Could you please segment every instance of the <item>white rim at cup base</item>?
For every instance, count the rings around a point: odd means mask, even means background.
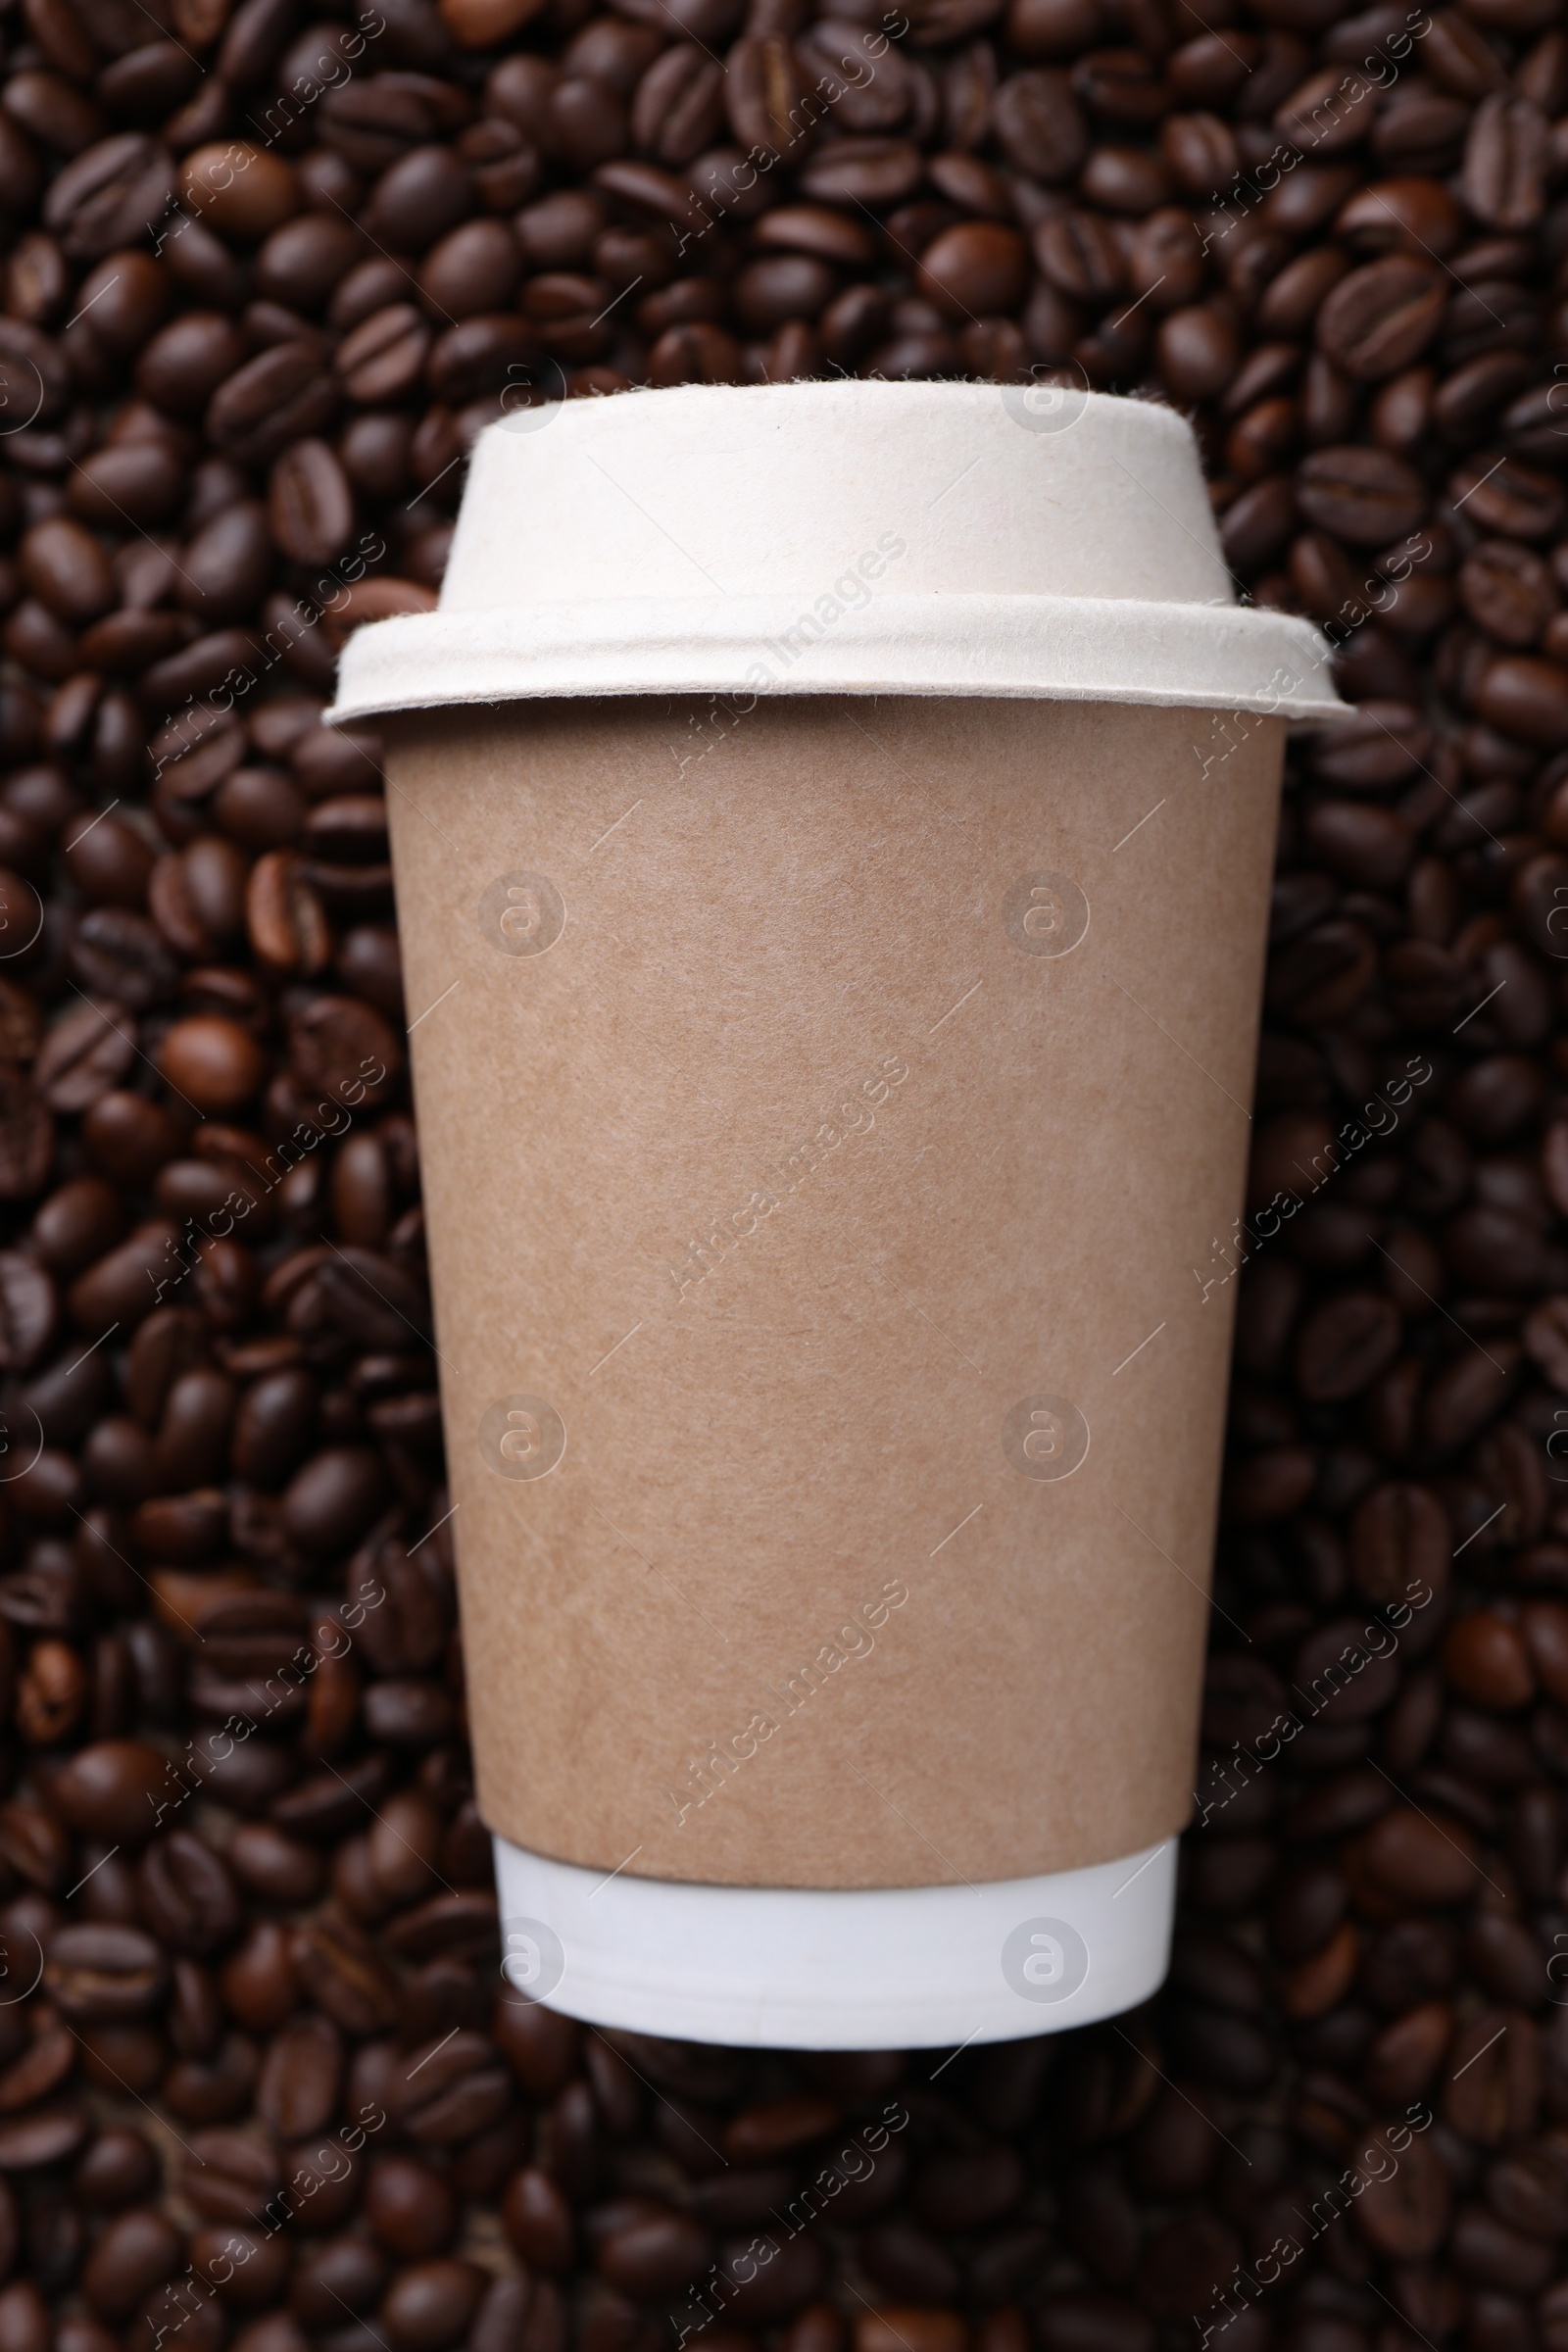
[[[946,2047],[1031,2036],[1079,2027],[1133,2008],[1154,1992],[1167,1971],[1175,1894],[1177,1840],[1173,1838],[1128,1857],[1081,1869],[980,1885],[840,1890],[710,1886],[602,1873],[542,1856],[495,1838],[505,1976],[514,1997],[537,2000],[589,2024],[699,2042],[802,2049]]]

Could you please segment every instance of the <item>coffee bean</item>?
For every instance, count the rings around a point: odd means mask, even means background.
[[[49,2307],[31,2279],[13,2279],[10,2285],[0,2289],[0,2341],[17,2352],[46,2352],[49,2345]]]
[[[107,562],[97,541],[80,525],[62,515],[35,525],[24,536],[18,550],[22,573],[28,587],[54,614],[71,625],[79,626],[107,611],[116,602],[115,583]]]
[[[430,145],[416,148],[384,172],[372,192],[367,215],[371,233],[395,253],[420,255],[473,211],[475,192],[472,176],[448,148]]]
[[[1462,1898],[1475,1884],[1476,1868],[1468,1836],[1458,1826],[1439,1823],[1403,1807],[1396,1807],[1375,1824],[1362,1842],[1360,1861],[1392,1894],[1415,1905],[1439,1907]]]
[[[18,1252],[0,1252],[0,1361],[9,1372],[25,1369],[42,1355],[54,1332],[57,1318],[56,1296],[47,1275],[33,1261]]]
[[[919,288],[949,318],[1010,312],[1020,304],[1028,283],[1028,254],[1022,237],[1013,229],[998,224],[978,222],[946,231],[925,249],[918,275]]]
[[[638,2203],[644,2208],[630,2215],[604,2239],[597,2252],[598,2267],[610,2283],[636,2299],[654,2300],[677,2294],[711,2259],[711,2244],[702,2228],[672,2210],[661,2210],[645,2200]]]
[[[217,312],[194,311],[171,322],[144,346],[136,369],[136,382],[147,400],[172,417],[198,416],[220,385],[245,359],[245,343],[229,320]]]
[[[330,933],[319,896],[305,878],[303,859],[279,850],[260,859],[253,870],[247,896],[247,925],[253,949],[263,961],[280,971],[312,973],[322,969],[330,951]],[[303,811],[296,830],[303,830]]]
[[[204,423],[212,445],[245,465],[263,465],[296,438],[314,433],[331,418],[337,406],[335,386],[322,368],[324,352],[317,339],[301,337],[279,341],[224,377],[209,403]]]
[[[225,1865],[201,1837],[190,1831],[176,1829],[148,1846],[138,1866],[138,1907],[165,1946],[196,1955],[219,1951],[232,1936],[240,1919],[237,1893]]]
[[[132,245],[167,213],[173,193],[172,171],[168,154],[143,133],[128,132],[101,139],[74,159],[53,181],[44,205],[44,224],[59,236],[63,250],[70,259],[91,262],[122,246]]]
[[[329,213],[310,212],[285,221],[268,235],[255,259],[256,289],[263,295],[302,312],[317,312],[351,269],[365,254],[364,240],[350,221]]]
[[[357,402],[366,403],[396,398],[416,382],[430,348],[431,334],[416,308],[410,303],[392,303],[375,311],[351,332],[340,347],[335,361],[348,394]]]
[[[164,1991],[167,1972],[157,1944],[133,1928],[117,1926],[83,1926],[63,1928],[52,1941],[44,1978],[51,1995],[64,2016],[74,2022],[118,2022],[149,2015]]]
[[[210,2300],[187,2273],[156,2290],[145,2299],[128,2340],[140,2352],[151,2352],[151,2348],[175,2329],[180,2329],[190,2352],[220,2352],[226,2332],[220,2309],[215,2298]]]
[[[1403,2153],[1415,2158],[1380,2182],[1374,2182],[1366,2208],[1357,2212],[1357,2227],[1374,2249],[1389,2258],[1409,2262],[1432,2252],[1443,2240],[1448,2222],[1451,2193],[1442,2161],[1424,2139]]]
[[[531,2267],[553,2275],[567,2272],[574,2258],[575,2236],[571,2208],[554,2180],[539,2168],[530,2166],[517,2173],[509,2183],[503,2207],[503,2220],[510,2242]]]
[[[231,1020],[216,1014],[199,1014],[175,1024],[163,1041],[162,1063],[172,1089],[204,1113],[223,1113],[238,1109],[254,1096],[265,1067],[260,1050],[248,1033]]]
[[[210,2124],[243,2113],[252,2100],[258,2069],[258,2056],[255,2044],[240,2034],[228,2034],[210,2058],[181,2058],[164,2080],[160,2095],[176,2116],[189,2123]]]
[[[1490,635],[1509,646],[1527,649],[1535,644],[1559,606],[1559,596],[1548,567],[1529,550],[1507,540],[1482,542],[1466,559],[1458,574],[1458,593],[1470,617]]]
[[[1550,539],[1559,525],[1565,509],[1561,491],[1552,477],[1506,456],[1500,464],[1489,468],[1470,464],[1457,468],[1449,483],[1454,497],[1475,510],[1473,520],[1483,529],[1506,531],[1529,540]]]
[[[147,2137],[135,2128],[120,2126],[101,2132],[73,2173],[73,2188],[77,2198],[94,2210],[113,2212],[150,2199],[159,2186],[159,2162]]]
[[[291,2306],[303,2324],[315,2331],[334,2329],[344,2325],[345,2317],[371,2311],[384,2292],[388,2275],[386,2261],[377,2247],[363,2238],[343,2236],[306,2250],[297,2268],[290,2295]]]
[[[140,1847],[157,1828],[157,1806],[168,1799],[177,1786],[158,1750],[135,1740],[114,1739],[95,1742],[77,1751],[55,1783],[55,1799],[68,1824],[80,1835],[104,1836]]]
[[[373,2232],[389,2252],[401,2258],[417,2259],[439,2254],[451,2241],[457,2227],[458,2205],[444,2177],[414,2157],[380,2157],[369,2166],[366,2190],[366,2215]]]
[[[318,2006],[348,2033],[362,2034],[382,2030],[391,2023],[395,2008],[393,1980],[383,1964],[376,1960],[367,1942],[347,1924],[328,1923],[296,1933],[291,1953],[299,1978]]]
[[[1554,663],[1528,655],[1506,655],[1489,664],[1476,689],[1475,705],[1478,714],[1509,736],[1550,748],[1568,741],[1568,674]]]
[[[1219,310],[1201,304],[1175,310],[1161,321],[1155,343],[1159,365],[1174,388],[1191,398],[1212,398],[1233,376],[1238,356],[1238,341],[1228,319]]]
[[[216,626],[241,617],[261,600],[270,583],[271,564],[267,514],[258,502],[243,500],[225,508],[191,538],[182,557],[179,593],[182,602],[205,626]]]
[[[1469,211],[1492,227],[1516,230],[1532,227],[1544,210],[1548,127],[1541,111],[1528,98],[1511,98],[1496,89],[1481,100],[1466,139],[1461,186]]]
[[[1399,1317],[1391,1303],[1368,1293],[1350,1293],[1317,1310],[1303,1326],[1297,1348],[1297,1375],[1304,1395],[1318,1400],[1338,1399],[1361,1393],[1391,1362],[1400,1344]]]
[[[1547,2159],[1522,2152],[1517,2155],[1496,2160],[1486,2169],[1485,2189],[1487,2200],[1501,2221],[1528,2236],[1554,2243],[1568,2233],[1568,2206],[1563,2176]]]
[[[1445,1671],[1453,1687],[1482,1706],[1507,1710],[1526,1705],[1537,1688],[1526,1642],[1519,1629],[1493,1611],[1477,1610],[1462,1618],[1447,1635],[1443,1651]]]
[[[180,194],[187,208],[221,233],[248,241],[265,237],[298,209],[300,198],[294,172],[281,158],[241,140],[230,144],[199,147],[186,157],[180,174]]]
[[[1312,2204],[1285,2132],[1200,2111],[1212,2086],[1244,2105],[1273,2081],[1269,2003],[1299,2040],[1291,2131],[1334,2165],[1352,2159],[1361,2106],[1442,2099],[1443,2178],[1411,2146],[1348,2225],[1422,2335],[1521,2352],[1520,2281],[1562,2229],[1531,2134],[1561,1831],[1551,1790],[1568,1672],[1550,1412],[1568,1384],[1553,1102],[1564,657],[1551,143],[1565,77],[1529,0],[1480,0],[1420,31],[1414,69],[1379,89],[1360,33],[1322,13],[1217,32],[1075,0],[922,4],[905,34],[694,0],[560,24],[524,3],[401,8],[375,61],[345,24],[296,32],[276,0],[185,1],[176,39],[34,0],[0,114],[0,197],[16,227],[0,351],[12,435],[0,842],[20,952],[0,992],[0,1187],[34,1222],[0,1262],[0,1348],[46,1438],[1,1589],[21,1773],[49,1781],[0,1807],[0,1844],[16,1882],[69,1899],[69,1930],[142,1937],[155,1955],[153,2008],[75,2024],[92,2094],[149,2099],[195,2151],[180,2184],[204,2230],[267,2230],[284,2144],[296,2220],[220,2281],[205,2239],[124,2313],[141,2352],[176,2321],[187,2352],[238,2326],[247,2352],[305,2352],[274,2248],[299,2239],[298,2318],[335,2352],[373,2352],[393,2274],[355,2219],[366,2177],[406,2265],[453,2252],[459,2204],[497,2200],[531,2278],[414,2294],[406,2331],[462,2328],[476,2352],[563,2352],[572,2274],[660,2231],[765,2231],[819,2117],[892,2092],[883,2058],[776,2060],[602,2037],[483,1990],[496,1937],[486,1834],[461,1785],[450,1602],[410,1544],[440,1512],[412,1139],[392,1124],[406,1010],[386,905],[378,752],[316,724],[337,629],[300,631],[290,600],[366,533],[383,601],[440,581],[465,445],[544,343],[570,391],[839,371],[1025,376],[1038,365],[1195,408],[1228,561],[1258,597],[1330,623],[1359,717],[1295,753],[1260,1078],[1259,1204],[1290,1188],[1409,1055],[1452,1053],[1375,1150],[1353,1152],[1243,1277],[1219,1639],[1244,1622],[1281,1666],[1254,1677],[1260,1738],[1301,1689],[1337,1691],[1193,1841],[1175,1984],[1143,2072],[1120,2042],[1055,2044],[1052,2149],[1037,2192],[1039,2076],[971,2051],[933,2086],[946,2103],[835,2196],[832,2247],[895,2302],[857,2328],[868,2346],[1018,2352],[1022,2310],[1049,2351],[1143,2352],[1230,2275],[1261,2200]],[[50,2310],[88,2253],[74,2213],[147,2207],[160,2186],[132,2156],[97,2204],[88,2170],[34,2204],[24,2297],[0,2302],[0,2333],[109,2352],[102,2322]],[[69,2161],[88,2123],[62,2091],[76,2044],[0,2019],[1,2164]],[[729,2326],[778,2327],[786,2352],[842,2352],[844,2328],[809,2246],[748,2281]],[[339,1626],[333,1579],[361,1538],[384,1601],[295,1689],[279,1668]],[[433,2159],[340,2160],[334,2119],[367,2103]],[[354,1110],[353,1132],[279,1180],[273,1141],[329,1100]],[[151,1758],[117,1830],[86,1759],[119,1742]],[[1337,1685],[1363,1636],[1347,1592],[1405,1622],[1396,1648]],[[1063,2291],[1030,2198],[1054,2195],[1086,2267]],[[591,2352],[626,2352],[638,2306],[601,2279]],[[72,1965],[66,1999],[136,2005],[148,1981]],[[1294,2340],[1365,2325],[1273,2294]],[[143,1571],[202,1635],[180,1644],[149,1615]],[[1227,1921],[1266,1957],[1267,2002],[1231,1942],[1193,1936]],[[141,708],[160,722],[147,816],[137,809]],[[229,714],[185,709],[235,672],[258,680]],[[267,1687],[267,1723],[244,1740],[215,1730]],[[533,2153],[508,2078],[553,2108]],[[624,2157],[641,2197],[592,2204]],[[186,1250],[236,1198],[244,1221]]]
[[[470,2263],[453,2258],[438,2258],[412,2264],[399,2273],[377,2313],[395,2352],[441,2352],[464,2334],[477,2308],[486,2275]]]
[[[1304,460],[1297,473],[1297,495],[1303,513],[1314,525],[1361,547],[1385,544],[1416,529],[1425,513],[1426,496],[1418,475],[1402,461],[1386,452],[1348,448],[1317,451]]]
[[[257,2094],[258,2111],[280,2139],[301,2139],[323,2130],[336,2110],[343,2064],[342,2038],[328,2019],[306,2015],[286,2026],[271,2045],[264,2062]]]
[[[1393,257],[1376,262],[1344,277],[1326,297],[1316,318],[1316,336],[1321,347],[1336,366],[1357,380],[1382,382],[1416,362],[1441,327],[1448,291],[1439,270],[1421,255]]]
[[[148,2207],[125,2212],[110,2222],[97,2241],[82,2276],[82,2292],[92,2311],[104,2320],[127,2320],[152,2288],[171,2277],[181,2257],[180,2235],[164,2216]]]
[[[306,439],[285,450],[272,466],[269,513],[272,538],[285,555],[302,564],[328,564],[343,551],[354,529],[353,494],[334,454],[324,442]]]
[[[493,2045],[480,2034],[460,2031],[415,2054],[396,2101],[402,2127],[411,2139],[437,2147],[468,2140],[496,2124],[511,2105],[511,2081]]]
[[[215,2128],[190,2134],[180,2185],[189,2204],[202,2216],[220,2223],[262,2220],[281,2184],[278,2165],[270,2150],[241,2131]]]

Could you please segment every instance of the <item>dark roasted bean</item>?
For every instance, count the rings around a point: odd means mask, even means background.
[[[153,2287],[171,2276],[180,2260],[180,2235],[162,2215],[148,2208],[124,2213],[109,2223],[96,2244],[82,2278],[83,2295],[96,2316],[111,2320],[125,2320]]]
[[[270,2150],[242,2132],[217,2128],[191,2133],[180,2186],[198,2214],[217,2221],[243,2221],[260,2219],[280,2185],[278,2165]]]
[[[390,2253],[406,2260],[437,2255],[450,2243],[457,2226],[458,2207],[444,2177],[413,2157],[388,2156],[370,2163],[366,2189],[366,2215],[374,2233]]]
[[[0,1358],[45,1447],[0,1494],[0,1685],[15,1732],[0,1824],[4,1967],[30,1934],[45,1957],[37,2000],[0,2004],[0,2352],[649,2352],[671,2305],[717,2286],[719,2352],[845,2351],[910,2352],[1138,2352],[1187,2328],[1312,2352],[1459,2341],[1471,2352],[1562,2352],[1568,2053],[1555,2005],[1568,1760],[1568,1536],[1556,1406],[1568,1394],[1568,1121],[1559,1116],[1568,885],[1563,210],[1568,47],[1545,0],[1348,17],[1320,0],[1234,0],[1213,27],[1163,0],[945,0],[839,18],[770,0],[409,0],[313,24],[283,0],[176,0],[152,23],[118,0],[26,0],[0,65],[0,938],[29,939],[0,975]],[[401,610],[441,583],[467,443],[512,396],[849,373],[1024,380],[1037,368],[1193,413],[1228,562],[1256,599],[1325,623],[1355,719],[1291,748],[1258,1086],[1251,1212],[1298,1204],[1243,1269],[1200,1811],[1185,1860],[1172,1985],[1131,2025],[962,2054],[929,2082],[889,2054],[765,2055],[594,2033],[496,1989],[489,1837],[468,1790],[450,1566],[435,1394],[377,740],[321,726],[340,622],[301,623],[352,564],[357,610]],[[1353,2207],[1246,2317],[1261,2248],[1298,2236],[1323,2176],[1365,2164]],[[169,2212],[149,2138],[105,2115],[140,2098],[182,2145]],[[907,2081],[907,2123],[858,2178],[855,2135]],[[1377,2117],[1433,2110],[1375,2180]],[[825,2220],[756,2263],[800,2192]],[[1391,1126],[1371,1103],[1422,1067]]]
[[[271,472],[269,513],[272,538],[285,556],[300,564],[326,564],[343,552],[354,527],[353,494],[336,456],[324,442],[306,439],[294,444],[277,459]]]
[[[454,2258],[437,2258],[412,2264],[398,2275],[378,2313],[395,2352],[441,2352],[464,2334],[476,2310],[486,2276],[473,2264]]]
[[[177,1828],[146,1848],[138,1867],[138,1903],[141,1915],[166,1947],[198,1955],[216,1952],[232,1937],[239,1921],[239,1906],[231,1876],[220,1856],[195,1833]]]
[[[74,2022],[117,2022],[150,2015],[164,1989],[167,1972],[157,1944],[133,1928],[110,1925],[67,1927],[53,1939],[45,1975],[50,1993],[63,2015]]]
[[[80,1835],[105,1837],[140,1846],[152,1836],[157,1825],[157,1806],[171,1795],[177,1785],[165,1757],[149,1744],[131,1740],[106,1740],[84,1747],[73,1758],[55,1785],[55,1798],[69,1825]]]
[[[1426,512],[1426,494],[1415,470],[1391,454],[1356,448],[1335,448],[1316,452],[1303,461],[1297,477],[1297,496],[1309,521],[1358,547],[1385,545],[1416,529]]]
[[[1381,381],[1409,367],[1423,353],[1442,323],[1447,291],[1440,270],[1422,256],[1393,257],[1375,262],[1342,279],[1324,301],[1316,318],[1316,338],[1333,363],[1356,379]]]
[[[95,2210],[117,2211],[128,2205],[144,2202],[155,2193],[159,2183],[159,2163],[146,2136],[133,2127],[118,2126],[102,2132],[74,2171],[73,2185],[77,2198]]]

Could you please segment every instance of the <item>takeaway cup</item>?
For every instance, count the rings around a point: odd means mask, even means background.
[[[1235,603],[1188,426],[1166,408],[1058,388],[849,382],[626,394],[520,412],[478,439],[438,612],[364,628],[346,648],[335,718],[383,723],[479,1804],[496,1838],[506,1972],[515,1990],[599,2024],[695,2039],[813,2047],[961,2043],[1060,2030],[1136,2004],[1166,1968],[1177,1834],[1189,1813],[1268,883],[1285,722],[1336,713],[1325,646],[1305,622]]]

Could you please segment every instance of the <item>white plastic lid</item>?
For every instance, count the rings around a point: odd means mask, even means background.
[[[438,611],[362,627],[345,647],[333,720],[402,710],[547,697],[658,693],[977,695],[1191,706],[1322,720],[1345,713],[1329,675],[1329,647],[1309,622],[1234,603],[1190,426],[1168,408],[1057,387],[841,380],[742,388],[698,386],[550,404],[507,416],[477,439]]]

